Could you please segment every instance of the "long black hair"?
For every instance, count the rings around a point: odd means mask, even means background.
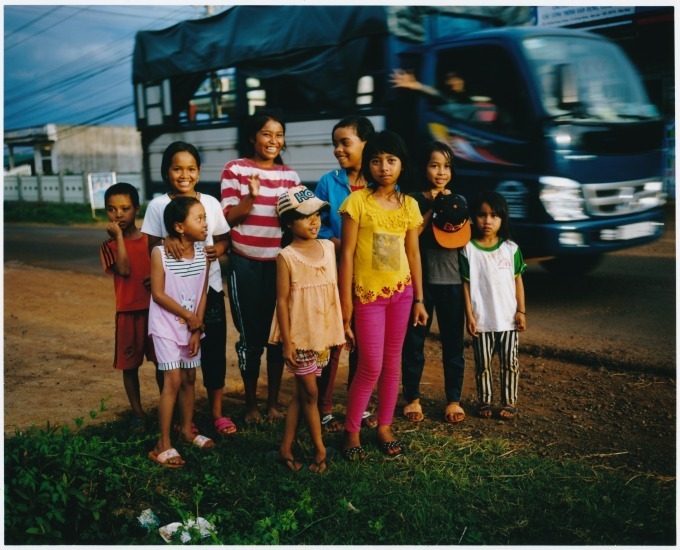
[[[177,141],[170,144],[165,150],[162,157],[161,168],[161,174],[162,178],[165,182],[169,182],[169,171],[175,154],[182,152],[189,152],[194,158],[199,171],[201,166],[201,160],[199,152],[194,145],[183,141]]]
[[[374,193],[378,186],[371,173],[370,164],[371,159],[382,153],[390,154],[398,158],[401,162],[401,172],[397,181],[400,190],[405,189],[412,189],[414,181],[414,172],[408,151],[404,141],[397,133],[387,130],[373,134],[368,138],[364,147],[362,155],[362,174],[367,183],[367,187]]]
[[[501,225],[497,233],[499,237],[506,241],[511,239],[511,230],[508,205],[506,199],[500,194],[493,191],[486,190],[479,193],[470,203],[470,207],[469,211],[473,222],[471,227],[473,239],[482,237],[476,225],[475,219],[483,203],[488,204],[491,210],[497,214],[501,219]]]
[[[286,127],[281,111],[273,109],[259,109],[245,121],[244,129],[244,137],[241,144],[242,150],[246,158],[252,158],[255,154],[254,142],[256,138],[257,133],[266,125],[268,121],[272,120],[281,124],[285,137]],[[284,163],[280,153],[274,160],[275,164],[283,165]],[[282,150],[286,149],[285,140]]]
[[[181,223],[185,221],[192,206],[196,204],[201,204],[197,198],[181,196],[171,200],[165,208],[163,215],[164,224],[168,234],[179,239],[181,237],[175,229],[175,223]]]

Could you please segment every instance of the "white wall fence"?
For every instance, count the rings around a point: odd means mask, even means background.
[[[66,175],[57,175],[15,176],[3,175],[3,201],[46,202],[85,204],[90,204],[90,199],[88,185],[88,174]],[[116,181],[129,183],[139,190],[141,204],[145,204],[143,180],[141,173],[116,173]]]

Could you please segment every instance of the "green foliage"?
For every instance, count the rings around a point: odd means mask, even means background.
[[[90,204],[65,204],[44,202],[6,201],[4,205],[4,223],[40,223],[61,225],[76,224],[96,224],[108,221],[106,213],[101,209],[95,211],[96,218],[93,218]],[[145,205],[141,206],[139,217],[143,219]]]
[[[400,434],[409,447],[407,459],[385,462],[367,433],[364,442],[371,452],[364,463],[349,463],[337,457],[322,476],[305,470],[294,474],[266,459],[267,452],[278,447],[283,426],[244,428],[209,452],[181,444],[178,449],[188,463],[183,469],[163,469],[147,458],[157,434],[130,435],[126,421],[86,427],[82,418],[74,429],[67,427],[34,428],[5,439],[5,535],[7,544],[163,544],[157,529],[143,530],[136,518],[148,507],[159,517],[160,525],[202,517],[216,527],[210,537],[202,538],[194,528],[187,531],[194,544],[250,545],[485,544],[672,545],[675,541],[675,483],[643,475],[635,475],[582,463],[541,459],[503,440],[463,440],[422,430]],[[303,430],[296,455],[305,462],[314,455]],[[330,436],[327,443],[339,449],[340,436]]]

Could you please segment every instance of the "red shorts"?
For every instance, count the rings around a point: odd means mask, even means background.
[[[148,334],[148,309],[128,312],[116,312],[116,324],[114,369],[125,370],[137,368],[144,362],[144,356],[150,361],[157,362],[151,337]]]

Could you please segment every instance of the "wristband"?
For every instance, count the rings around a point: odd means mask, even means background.
[[[413,303],[419,303],[424,304],[424,299],[415,299],[414,298]]]
[[[517,310],[516,309],[516,313],[525,314],[527,313],[525,311]]]

